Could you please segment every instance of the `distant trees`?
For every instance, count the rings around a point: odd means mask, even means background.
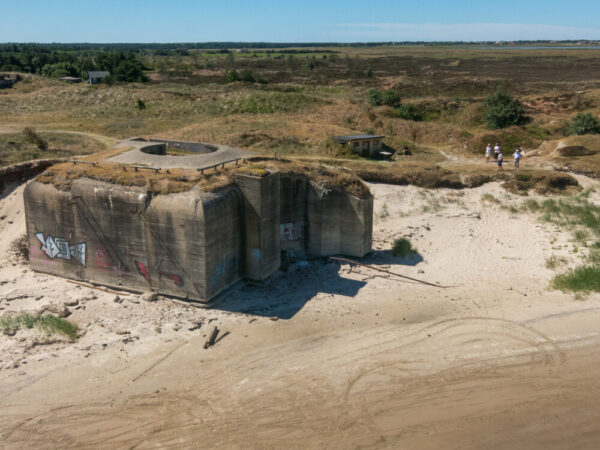
[[[148,79],[144,73],[145,67],[134,52],[119,50],[107,51],[100,49],[84,49],[64,47],[59,44],[54,45],[22,44],[0,44],[0,71],[12,71],[34,73],[47,77],[58,78],[66,76],[72,76],[86,78],[87,72],[104,70],[109,71],[116,81],[133,82],[147,81]]]
[[[500,87],[496,92],[484,100],[484,119],[489,129],[500,129],[515,125],[520,125],[526,122],[526,118],[524,115],[524,109],[520,101],[516,100]]]
[[[149,80],[143,71],[143,66],[137,61],[126,60],[120,62],[113,70],[111,73],[118,81],[131,82],[144,82]]]
[[[568,135],[600,134],[600,121],[595,116],[590,113],[578,113],[572,120],[568,130]]]
[[[105,52],[97,54],[93,59],[96,67],[100,70],[108,70],[114,78],[119,81],[130,82],[141,82],[148,81],[148,79],[144,73],[144,66],[136,57],[133,53],[127,52]]]
[[[68,76],[72,76],[76,77],[81,75],[78,68],[74,63],[70,62],[58,62],[60,63],[46,64],[41,68],[40,74],[44,76],[54,78],[58,78]]]

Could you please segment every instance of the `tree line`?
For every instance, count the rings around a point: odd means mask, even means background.
[[[0,71],[6,71],[32,73],[48,77],[57,78],[68,76],[87,78],[88,71],[110,71],[112,81],[137,82],[148,81],[144,72],[146,68],[135,53],[123,50],[95,50],[91,48],[76,50],[61,49],[62,44],[0,44]]]

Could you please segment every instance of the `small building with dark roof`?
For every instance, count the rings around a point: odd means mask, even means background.
[[[105,78],[109,76],[110,76],[110,72],[106,71],[92,71],[88,72],[88,84],[95,84],[99,83]]]
[[[376,157],[382,151],[383,145],[382,139],[386,136],[382,135],[360,134],[352,135],[336,136],[332,138],[334,142],[343,145],[348,146],[350,150],[354,153],[364,157]]]

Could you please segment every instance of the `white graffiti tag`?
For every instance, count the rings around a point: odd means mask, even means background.
[[[80,262],[85,268],[86,264],[86,244],[85,242],[70,246],[68,241],[62,238],[49,236],[45,238],[43,232],[35,233],[36,238],[41,242],[41,249],[50,259],[59,258],[67,260],[74,259]]]

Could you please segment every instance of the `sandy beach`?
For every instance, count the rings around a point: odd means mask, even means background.
[[[0,437],[4,448],[424,448],[599,448],[600,386],[600,294],[578,297],[548,288],[555,271],[546,268],[546,260],[553,255],[563,256],[571,267],[580,261],[569,231],[543,221],[531,213],[513,212],[502,205],[518,205],[525,198],[507,193],[497,182],[463,190],[427,190],[411,186],[369,185],[375,197],[373,252],[360,262],[388,271],[428,281],[440,287],[417,283],[366,267],[322,259],[296,263],[261,283],[238,283],[211,308],[201,308],[163,297],[149,303],[136,294],[103,292],[32,271],[8,251],[11,243],[26,231],[21,186],[0,201],[0,314],[21,311],[58,311],[81,328],[81,336],[74,342],[34,330],[20,330],[13,336],[0,335]],[[419,256],[399,259],[388,253],[395,239],[408,236]],[[205,350],[202,346],[215,325],[221,332],[215,345]],[[583,188],[598,187],[598,181],[577,177]],[[593,191],[589,200],[600,204],[600,191]]]

